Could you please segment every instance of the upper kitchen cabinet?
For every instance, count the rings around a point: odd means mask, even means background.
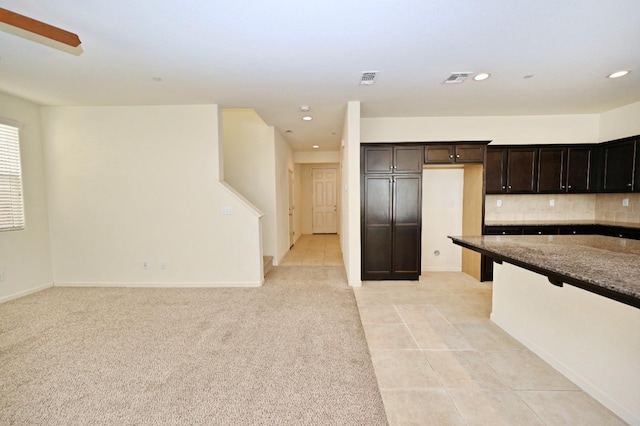
[[[602,175],[602,192],[629,192],[640,189],[638,186],[638,178],[636,169],[637,165],[637,143],[636,139],[624,139],[605,143],[600,145],[601,153],[601,162],[603,171]]]
[[[567,147],[566,186],[566,192],[590,192],[594,190],[592,182],[592,170],[593,148],[590,146]]]
[[[486,193],[536,193],[537,162],[538,149],[529,147],[489,147],[487,152],[486,175]]]
[[[490,141],[485,142],[469,143],[430,144],[425,145],[425,164],[439,164],[462,163],[460,164],[477,163],[482,164],[484,161],[486,146]]]
[[[538,172],[537,191],[541,193],[552,193],[563,192],[566,188],[566,166],[567,148],[540,147],[539,149],[538,166]]]
[[[379,146],[371,146],[365,147],[363,152],[364,172],[368,174],[375,173],[421,173],[423,164],[422,154],[423,150],[422,146],[397,146],[381,145]]]
[[[538,161],[537,193],[588,192],[591,190],[591,166],[592,148],[588,146],[562,147],[558,147],[544,146],[539,148]]]
[[[507,149],[505,148],[489,147],[487,151],[485,172],[486,176],[485,187],[486,185],[486,193],[501,193],[506,192],[506,177],[507,155]]]

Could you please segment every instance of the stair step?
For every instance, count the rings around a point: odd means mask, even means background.
[[[273,256],[264,256],[263,259],[263,276],[266,277],[269,272],[273,267]]]

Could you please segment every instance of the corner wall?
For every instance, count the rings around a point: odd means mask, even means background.
[[[44,169],[39,107],[28,101],[2,93],[0,93],[0,117],[20,123],[21,127],[19,132],[20,138],[21,162],[26,226],[26,230],[0,232],[0,271],[4,276],[4,280],[0,282],[0,302],[19,297],[51,286],[53,281],[49,236],[49,229],[45,186]]]
[[[262,256],[260,244],[260,213],[248,205],[220,182],[219,135],[219,111],[216,105],[192,106],[98,107],[43,107],[42,113],[54,280],[56,285],[145,286],[259,286],[262,282]],[[232,215],[221,215],[222,207],[231,207]]]
[[[347,106],[342,138],[341,168],[342,172],[341,181],[342,185],[341,192],[342,196],[341,223],[341,240],[343,256],[349,286],[361,286],[361,250],[360,241],[361,237],[360,224],[360,152],[361,132],[360,101],[350,101]]]
[[[599,137],[601,142],[640,134],[640,101],[629,105],[608,111],[600,115],[600,133]]]
[[[289,249],[288,198],[288,170],[294,170],[293,151],[280,133],[273,127],[266,124],[254,109],[247,108],[223,109],[224,169],[224,180],[239,193],[264,213],[262,221],[263,227],[263,253],[274,257],[274,265],[278,265]]]

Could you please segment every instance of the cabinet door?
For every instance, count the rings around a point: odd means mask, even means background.
[[[424,149],[420,146],[400,146],[393,148],[394,154],[394,160],[393,169],[394,173],[402,173],[406,172],[413,173],[422,173],[423,161],[422,154]]]
[[[592,153],[592,147],[569,147],[567,150],[567,156],[566,179],[565,184],[567,192],[587,192],[591,190],[591,175]]]
[[[636,139],[636,152],[635,167],[634,176],[635,180],[633,190],[636,192],[640,192],[640,139]]]
[[[486,194],[498,193],[502,193],[506,191],[506,175],[507,153],[507,149],[503,148],[490,148],[487,150],[486,169]]]
[[[485,145],[477,144],[468,144],[466,145],[463,144],[459,145],[455,145],[455,161],[458,163],[483,163],[484,161]]]
[[[364,163],[363,168],[365,173],[392,173],[394,164],[393,161],[393,147],[378,146],[375,147],[364,147],[363,152],[363,161]]]
[[[421,271],[421,233],[422,177],[418,175],[394,176],[393,230],[393,272],[395,277],[407,279],[417,279]]]
[[[431,145],[425,145],[425,164],[445,164],[454,162],[454,146],[445,144],[435,144]]]
[[[392,268],[392,201],[392,178],[388,176],[365,176],[363,182],[362,215],[362,279],[383,279],[391,274]]]
[[[544,193],[557,193],[565,191],[564,167],[565,163],[566,149],[560,148],[539,148],[537,192]]]
[[[604,147],[604,184],[603,188],[605,192],[629,192],[633,190],[635,160],[636,152],[636,145],[634,140],[610,144]]]
[[[537,148],[510,148],[508,151],[507,182],[507,192],[520,193],[531,193],[535,192],[537,153]]]

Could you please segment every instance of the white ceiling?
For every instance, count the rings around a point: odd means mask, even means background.
[[[361,101],[363,117],[573,114],[596,113],[640,101],[640,0],[338,0],[306,1],[127,0],[0,0],[1,7],[79,34],[82,44],[78,52],[33,37],[0,23],[0,90],[46,105],[104,105],[217,104],[223,107],[254,107],[267,123],[279,129],[295,150],[309,150],[314,143],[325,149],[338,149],[347,101]],[[483,82],[467,81],[458,85],[441,84],[452,71],[490,72],[493,77]],[[373,86],[359,86],[361,71],[381,71]],[[633,70],[629,76],[613,81],[604,77],[619,68]],[[303,122],[299,106],[310,105],[313,122]]]

